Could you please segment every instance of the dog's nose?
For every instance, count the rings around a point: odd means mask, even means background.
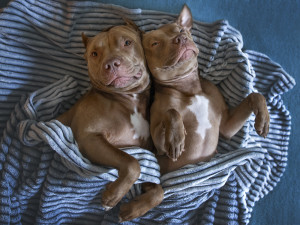
[[[187,36],[184,34],[180,34],[174,38],[173,41],[174,44],[185,44],[187,40]]]
[[[121,64],[121,60],[118,58],[114,58],[107,60],[104,66],[105,70],[109,71],[112,70],[117,69]]]

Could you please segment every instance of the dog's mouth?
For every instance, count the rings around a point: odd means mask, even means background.
[[[123,75],[125,76],[120,75],[116,75],[115,78],[110,81],[107,85],[115,88],[123,88],[128,86],[139,80],[142,76],[142,69],[140,69],[135,75],[131,76]]]
[[[180,50],[174,63],[174,65],[185,62],[190,60],[198,54],[197,50],[192,47],[194,46],[188,46],[190,47],[185,47]]]
[[[172,52],[169,58],[165,64],[162,69],[164,69],[177,68],[177,67],[182,65],[182,64],[191,60],[198,55],[198,49],[193,47],[194,46],[186,46],[176,50],[176,52]]]
[[[186,50],[182,52],[177,62],[177,63],[187,61],[191,59],[192,57],[196,55],[196,52],[194,50],[190,49],[186,49]]]

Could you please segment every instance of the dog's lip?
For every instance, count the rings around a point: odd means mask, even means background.
[[[192,49],[186,49],[186,51],[184,51],[178,61],[180,62],[183,61],[188,60],[193,56],[191,55],[195,54],[195,51]]]
[[[178,62],[189,61],[187,60],[191,59],[192,55],[190,57],[183,59],[185,58],[183,58],[185,54],[191,51],[194,53],[195,56],[197,54],[195,49],[191,47],[187,47],[183,49],[178,56],[177,61],[176,59],[175,64],[180,63]]]
[[[107,86],[115,86],[115,84],[119,81],[123,80],[123,82],[126,82],[133,79],[139,80],[142,76],[143,72],[142,74],[142,69],[139,69],[139,72],[135,74],[137,75],[131,76],[117,76],[108,83]]]
[[[142,76],[143,72],[142,74],[142,69],[138,70],[140,71],[133,77],[138,79]]]

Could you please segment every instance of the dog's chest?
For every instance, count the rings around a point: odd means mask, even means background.
[[[191,98],[191,104],[187,106],[187,109],[195,116],[196,120],[196,128],[195,132],[201,136],[203,140],[205,138],[206,130],[207,130],[212,127],[211,123],[209,119],[209,101],[206,97],[199,95],[195,95],[195,96]]]
[[[133,112],[130,116],[130,122],[132,126],[131,131],[132,129],[133,135],[133,139],[141,139],[146,140],[148,139],[150,135],[149,128],[149,124],[148,122],[142,114],[142,113],[138,111],[137,102],[137,95],[134,95],[134,99],[135,103],[136,103],[134,107]]]

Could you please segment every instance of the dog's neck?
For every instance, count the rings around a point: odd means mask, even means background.
[[[119,93],[108,92],[101,90],[97,88],[94,87],[93,86],[91,91],[96,92],[96,93],[101,95],[108,99],[121,103],[124,107],[129,108],[131,108],[140,104],[141,104],[141,107],[144,103],[147,105],[149,104],[150,94],[150,82],[149,84],[146,88],[139,92],[135,93],[125,93],[117,92]]]
[[[180,76],[176,76],[175,78],[167,80],[161,81],[154,79],[155,89],[156,92],[165,92],[167,88],[168,89],[172,89],[177,91],[183,94],[192,96],[198,93],[202,90],[200,79],[198,72],[198,68],[196,65],[192,70],[187,73]]]

